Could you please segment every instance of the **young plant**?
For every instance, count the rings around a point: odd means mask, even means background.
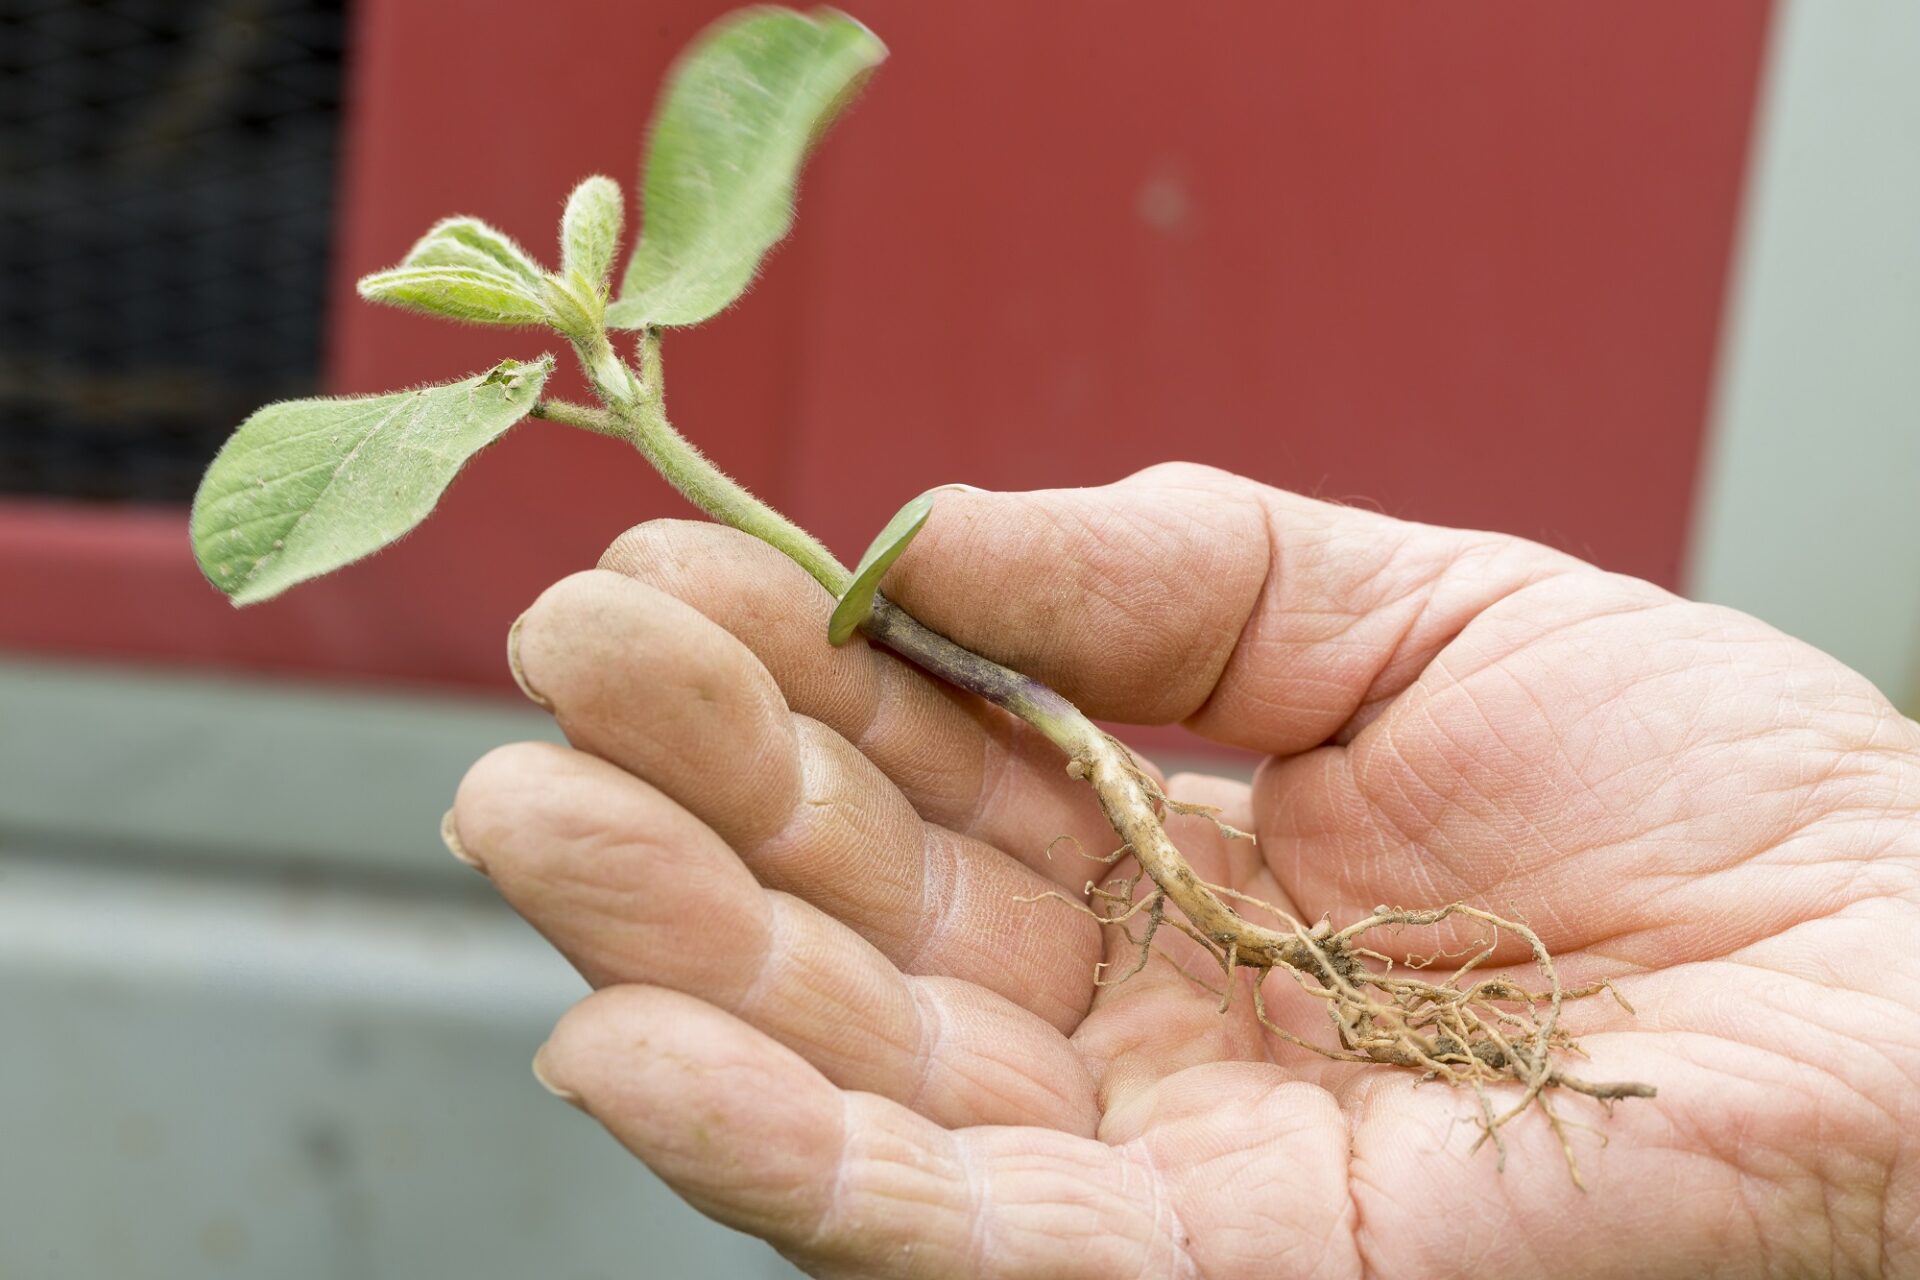
[[[542,395],[554,358],[509,359],[460,382],[366,398],[305,400],[266,407],[247,420],[211,465],[193,506],[191,534],[203,572],[238,605],[258,602],[380,549],[419,524],[466,461],[526,417],[567,424],[630,442],[689,500],[718,520],[762,539],[795,560],[837,600],[826,641],[842,645],[856,632],[1031,724],[1064,752],[1068,774],[1090,784],[1121,843],[1104,864],[1133,859],[1140,871],[1087,884],[1085,901],[1049,894],[1127,934],[1139,950],[1128,977],[1146,965],[1157,929],[1171,926],[1196,941],[1225,972],[1224,1011],[1237,969],[1253,970],[1255,1014],[1275,1034],[1332,1058],[1408,1068],[1477,1091],[1486,1138],[1533,1105],[1565,1136],[1547,1091],[1565,1088],[1605,1100],[1653,1095],[1646,1084],[1584,1082],[1555,1062],[1573,1043],[1560,1022],[1563,1001],[1612,988],[1563,989],[1542,940],[1524,924],[1460,903],[1422,910],[1383,907],[1345,928],[1303,921],[1199,878],[1163,830],[1168,813],[1212,813],[1167,797],[1124,749],[1057,692],[933,632],[877,591],[885,572],[924,524],[939,490],[915,498],[884,528],[854,570],[714,466],[667,421],[661,358],[662,331],[707,320],[743,293],[765,255],[790,229],[795,185],[807,152],[887,52],[868,30],[840,13],[753,9],[724,20],[701,35],[670,74],[653,126],[640,192],[646,219],[614,293],[611,276],[623,229],[623,195],[612,179],[591,176],[571,192],[560,227],[560,265],[551,271],[487,223],[461,216],[436,223],[396,266],[359,281],[364,298],[473,324],[553,330],[576,351],[600,405],[569,404]],[[1444,982],[1402,973],[1364,942],[1372,933],[1460,917],[1479,922],[1492,936]],[[1263,983],[1277,969],[1325,1004],[1335,1044],[1309,1045],[1267,1019]],[[1529,944],[1544,984],[1537,992],[1501,976],[1465,982],[1505,930]],[[1518,1084],[1519,1099],[1496,1111],[1485,1086]],[[633,333],[634,360],[615,347],[620,333]]]

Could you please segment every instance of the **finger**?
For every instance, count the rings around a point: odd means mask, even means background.
[[[787,712],[770,676],[742,644],[687,605],[618,574],[596,571],[575,575],[548,589],[517,625],[518,663],[528,683],[547,699],[572,743],[653,783],[731,844],[762,884],[793,893],[846,923],[909,973],[955,977],[982,985],[1068,1030],[1085,1014],[1099,941],[1092,921],[1042,921],[1020,900],[1044,893],[1051,883],[982,842],[925,823],[883,775],[840,736]]]
[[[942,1124],[1027,1123],[1089,1133],[1095,1117],[1091,1079],[1065,1039],[1036,1016],[974,985],[944,978],[907,978],[853,931],[787,894],[764,891],[715,833],[651,786],[598,759],[550,744],[523,744],[495,750],[474,766],[463,781],[453,814],[454,836],[510,903],[561,951],[595,987],[640,981],[685,992],[727,1010],[798,1053],[836,1084],[893,1098]]]
[[[837,649],[823,642],[833,601],[800,567],[758,539],[712,523],[661,520],[634,528],[615,541],[600,566],[633,578],[690,604],[740,640],[768,670],[792,711],[823,723],[860,748],[927,821],[996,846],[1064,886],[1077,890],[1085,879],[1085,866],[1058,853],[1077,842],[1089,852],[1108,852],[1113,835],[1087,787],[1066,775],[1059,749],[1021,721],[943,685],[861,638]]]
[[[687,996],[650,987],[620,987],[601,992],[567,1014],[536,1059],[536,1072],[547,1086],[586,1110],[696,1208],[731,1227],[761,1236],[817,1276],[895,1275],[1028,1277],[1070,1280],[1140,1275],[1190,1277],[1197,1274],[1180,1243],[1177,1218],[1153,1193],[1157,1176],[1137,1158],[1093,1140],[1032,1127],[948,1131],[883,1098],[840,1090],[797,1056],[744,1023]]]
[[[1302,498],[1209,468],[1179,464],[1152,468],[1109,487],[1020,493],[943,493],[923,531],[885,580],[886,592],[933,629],[1060,690],[1091,715],[1136,723],[1182,722],[1216,740],[1273,753],[1292,753],[1328,740],[1407,685],[1441,646],[1487,605],[1544,576],[1586,568],[1571,558],[1507,536],[1428,527]]]

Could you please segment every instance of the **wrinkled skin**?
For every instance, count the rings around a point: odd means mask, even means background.
[[[1088,791],[1028,728],[946,689],[863,642],[826,647],[827,596],[774,552],[725,528],[676,521],[646,525],[539,599],[516,632],[518,670],[574,744],[508,746],[477,763],[459,792],[452,837],[598,990],[562,1020],[535,1067],[702,1211],[768,1241],[817,1276],[1206,1277],[1920,1275],[1920,729],[1839,663],[1756,622],[1506,537],[1405,524],[1185,466],[1158,468],[1104,490],[946,496],[887,588],[929,625],[1055,686],[1098,718],[1175,723],[1267,756],[1252,784],[1177,775],[1173,795],[1215,804],[1260,841],[1226,843],[1201,819],[1169,825],[1203,876],[1338,926],[1374,907],[1470,901],[1529,921],[1575,983],[1610,976],[1639,1013],[1588,1000],[1567,1014],[1591,1056],[1581,1075],[1656,1083],[1659,1097],[1614,1107],[1562,1096],[1588,1192],[1574,1188],[1553,1131],[1537,1111],[1508,1127],[1505,1173],[1475,1139],[1473,1097],[1394,1069],[1329,1063],[1269,1035],[1252,1019],[1245,973],[1226,1016],[1194,980],[1221,982],[1190,943],[1163,930],[1164,955],[1122,986],[1094,988],[1096,958],[1131,966],[1132,949],[1063,905],[1013,900],[1100,874],[1060,834],[1099,854],[1113,845]],[[1276,1019],[1330,1044],[1320,1004],[1276,974],[1265,988]],[[1465,930],[1373,939],[1405,955],[1471,943]],[[1496,959],[1533,978],[1511,942]]]

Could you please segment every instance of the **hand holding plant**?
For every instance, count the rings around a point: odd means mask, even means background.
[[[1092,865],[1073,851],[1112,837],[1049,743],[1019,720],[951,691],[874,646],[820,643],[831,599],[765,545],[714,525],[664,520],[632,530],[591,570],[551,587],[518,628],[518,662],[575,747],[504,747],[469,773],[452,818],[459,843],[599,991],[561,1021],[537,1068],[704,1212],[764,1237],[819,1276],[1182,1277],[1458,1275],[1636,1276],[1904,1274],[1914,1266],[1920,1173],[1920,730],[1844,667],[1759,623],[1508,537],[1419,526],[1311,501],[1207,469],[1176,465],[1096,490],[946,496],[887,582],[904,608],[1115,719],[1186,723],[1206,736],[1269,753],[1252,786],[1188,775],[1167,779],[1167,793],[1210,804],[1258,842],[1224,838],[1205,817],[1172,815],[1166,828],[1201,877],[1309,920],[1358,921],[1379,901],[1519,903],[1571,987],[1609,976],[1638,1016],[1603,996],[1568,1007],[1597,1078],[1658,1080],[1655,1100],[1559,1102],[1589,1190],[1575,1189],[1543,1117],[1505,1126],[1506,1172],[1481,1150],[1479,1100],[1406,1071],[1325,1059],[1287,1037],[1330,1043],[1324,1001],[1270,974],[1263,1027],[1242,969],[1223,1017],[1218,964],[1188,936],[1163,928],[1149,964],[1124,984],[1095,986],[1093,963],[1130,969],[1136,947],[1064,906],[1013,899],[1081,889]],[[1434,983],[1476,956],[1485,927],[1388,932],[1372,946]],[[1535,978],[1527,948],[1510,938],[1468,978]]]
[[[1909,796],[1913,727],[1830,667],[1822,704],[1798,684],[1790,642],[1525,544],[1341,512],[1199,468],[1158,470],[1107,491],[997,496],[955,490],[909,502],[853,571],[706,461],[667,421],[661,334],[728,306],[787,227],[805,153],[884,50],[847,18],[758,9],[714,28],[679,65],[658,113],[642,186],[644,225],[614,294],[625,204],[611,179],[588,178],[567,201],[554,270],[473,218],[443,220],[363,295],[471,323],[551,329],[576,351],[600,406],[544,398],[550,355],[419,392],[268,407],[247,422],[209,473],[193,521],[207,575],[244,604],[368,554],[417,524],[467,458],[528,416],[623,438],[724,526],[649,525],[545,596],[513,631],[515,675],[559,717],[577,751],[524,747],[492,755],[469,778],[446,834],[605,991],[568,1019],[541,1060],[547,1080],[595,1113],[695,1203],[829,1274],[1263,1274],[1281,1256],[1327,1270],[1428,1272],[1463,1251],[1604,1267],[1633,1213],[1670,1215],[1678,1171],[1740,1188],[1744,1164],[1685,1134],[1716,1113],[1766,1150],[1787,1150],[1812,1127],[1857,1156],[1880,1140],[1847,1098],[1820,1091],[1763,1115],[1753,1097],[1698,1093],[1810,1019],[1855,1017],[1885,966],[1813,975],[1795,960],[1839,891],[1800,842],[1834,802],[1842,860],[1914,858],[1910,829],[1868,850],[1843,817],[1865,797]],[[1253,790],[1192,778],[1166,783],[1087,716],[1170,722],[1271,754]],[[1609,1218],[1570,1213],[1583,1129],[1615,1100],[1655,1097],[1637,1078],[1694,1086],[1689,1101],[1642,1107],[1602,1172]],[[1813,778],[1795,732],[1853,749],[1899,738],[1901,753],[1853,789]],[[1791,1012],[1719,1026],[1716,1004],[1757,966],[1792,975]],[[1688,1248],[1800,1249],[1803,1223],[1734,1238],[1719,1211],[1682,1224]],[[1509,1151],[1545,1143],[1574,1177],[1497,1179]],[[1786,1171],[1799,1194],[1865,1195],[1840,1166]],[[1765,788],[1747,821],[1728,821],[1728,779]],[[1772,885],[1766,911],[1728,912],[1753,878]],[[1893,910],[1878,884],[1845,907]]]

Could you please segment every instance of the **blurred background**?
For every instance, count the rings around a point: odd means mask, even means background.
[[[506,681],[504,629],[548,581],[587,564],[626,525],[684,508],[617,444],[530,423],[474,463],[425,530],[372,562],[243,614],[226,607],[191,563],[184,504],[229,430],[266,399],[443,381],[554,345],[543,334],[461,329],[353,302],[351,280],[393,262],[440,215],[474,213],[548,254],[566,190],[589,171],[631,179],[655,88],[672,55],[725,4],[495,0],[0,0],[0,1277],[772,1276],[790,1274],[765,1248],[706,1223],[526,1075],[529,1057],[581,983],[439,847],[434,831],[465,765],[495,743],[554,734]],[[677,422],[726,466],[851,558],[905,497],[945,480],[1002,488],[1104,483],[1160,459],[1187,458],[1408,518],[1502,529],[1763,617],[1856,665],[1912,715],[1920,684],[1920,7],[1903,0],[1206,4],[850,1],[894,54],[808,170],[797,231],[741,306],[667,346]],[[1148,749],[1193,757],[1205,744],[1149,730]]]

